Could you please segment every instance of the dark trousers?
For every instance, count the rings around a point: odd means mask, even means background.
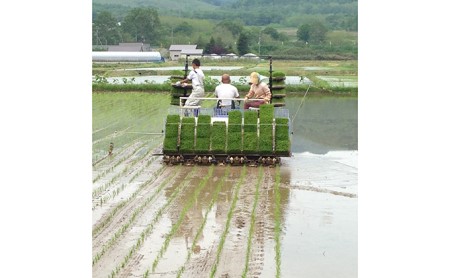
[[[265,104],[265,101],[263,100],[258,100],[256,101],[250,101],[245,103],[244,105],[244,109],[247,109],[251,107],[258,108],[259,108],[260,105]]]

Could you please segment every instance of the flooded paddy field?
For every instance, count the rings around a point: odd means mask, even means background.
[[[99,94],[93,93],[92,181],[92,277],[357,277],[357,176],[358,172],[357,159],[357,98],[309,98],[300,109],[301,97],[288,97],[286,102],[292,119],[292,157],[282,159],[282,164],[276,167],[200,166],[169,166],[162,163],[162,157],[152,155],[160,149],[163,138],[161,133],[170,103],[170,94]]]

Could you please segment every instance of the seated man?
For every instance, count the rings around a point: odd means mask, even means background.
[[[271,95],[270,89],[266,83],[262,82],[259,74],[255,72],[252,72],[250,76],[251,87],[250,88],[249,93],[245,96],[245,100],[244,109],[247,109],[251,107],[259,108],[260,105],[270,103]],[[262,100],[257,100],[251,101],[247,99],[249,99],[260,99]]]
[[[228,99],[232,98],[237,98],[240,96],[236,87],[230,84],[231,83],[230,76],[227,74],[223,74],[221,80],[222,84],[218,85],[215,89],[215,96],[219,99],[218,103],[217,108],[223,108],[230,109],[235,108],[234,105],[234,101]],[[226,99],[220,99],[222,98],[228,98]]]

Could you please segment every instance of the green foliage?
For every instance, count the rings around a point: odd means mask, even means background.
[[[298,40],[300,40],[306,42],[310,40],[311,26],[310,24],[302,24],[298,29],[297,34]]]
[[[228,132],[227,141],[227,153],[232,154],[240,154],[242,149],[242,135],[239,131],[239,133],[235,132]]]
[[[93,21],[92,28],[92,43],[98,45],[118,44],[120,41],[120,29],[117,21],[111,13],[107,11],[103,11],[98,13]]]
[[[237,110],[233,110],[228,113],[228,125],[227,148],[227,153],[232,153],[232,154],[236,153],[241,153],[242,147],[242,115],[241,111]]]
[[[167,48],[172,44],[198,43],[198,48],[205,48],[208,40],[212,35],[217,43],[219,37],[223,42],[218,43],[215,51],[209,49],[210,53],[233,52],[243,54],[260,50],[262,55],[284,54],[284,52],[296,47],[292,39],[299,40],[296,34],[288,34],[280,30],[287,27],[297,29],[304,24],[309,24],[313,30],[315,21],[320,22],[316,29],[317,33],[311,29],[307,36],[308,45],[328,42],[321,27],[332,31],[337,30],[358,31],[358,2],[353,0],[336,0],[313,1],[308,0],[278,1],[269,0],[257,1],[241,1],[201,0],[187,0],[182,2],[173,0],[160,1],[156,0],[146,0],[144,4],[141,0],[130,0],[125,3],[121,0],[93,0],[93,14],[92,45],[116,44],[120,42],[129,42],[144,41],[149,42],[153,45]],[[134,11],[138,9],[145,10],[155,6],[158,12],[148,17]],[[95,24],[98,20],[106,22],[109,28],[99,28]],[[103,12],[109,13],[108,18],[100,19]],[[307,56],[304,52],[301,58],[311,59],[312,55]],[[345,58],[342,54],[334,57],[344,59],[348,57],[347,52]],[[155,16],[159,18],[159,23],[154,20]],[[259,35],[262,43],[257,44]],[[118,22],[122,22],[122,26],[118,26]],[[341,51],[339,47],[333,51]],[[211,1],[215,3],[205,3]]]
[[[157,41],[161,35],[160,31],[161,25],[158,13],[156,9],[150,8],[134,8],[125,16],[123,24],[123,30],[131,35],[136,39],[136,42],[153,41],[151,42]]]
[[[273,151],[273,125],[271,124],[265,123],[267,124],[260,124],[259,148],[259,152],[262,154],[271,154]]]
[[[260,106],[260,112],[259,110],[260,118],[260,123],[263,124],[272,124],[274,116],[274,106],[270,104],[265,104]]]
[[[289,129],[288,122],[289,124],[289,119],[285,118],[276,118],[275,121],[276,124],[275,129],[275,153],[278,154],[288,154],[290,151],[289,133]]]
[[[244,113],[244,132],[247,131],[256,132],[257,130],[258,112],[255,110],[245,110]]]
[[[247,32],[241,32],[238,38],[237,45],[237,53],[238,51],[239,55],[243,55],[250,52],[250,48],[249,46],[250,42],[249,35]]]
[[[283,72],[279,71],[273,71],[272,73],[272,77],[284,77],[287,75]]]
[[[216,121],[213,124],[211,132],[211,151],[216,154],[225,154],[226,152],[226,141],[227,135],[226,130],[226,126],[225,122]]]
[[[327,29],[321,22],[317,21],[313,21],[312,23],[306,24],[301,25],[298,29],[297,34],[298,40],[310,43],[320,43],[324,41],[326,37]]]
[[[180,118],[178,115],[168,115],[166,121],[165,132],[165,136],[164,140],[163,145],[164,150],[168,152],[175,152],[177,151],[178,139],[178,134]]]
[[[194,147],[195,125],[195,118],[193,117],[184,117],[183,116],[181,125],[180,142],[180,151],[183,153],[193,153],[194,151]]]
[[[259,148],[258,144],[257,129],[258,114],[257,111],[249,110],[245,110],[244,113],[244,123],[243,130],[244,128],[243,143],[243,152],[249,154],[254,153],[258,153]]]
[[[237,110],[233,110],[228,112],[228,132],[241,132],[242,116],[242,115],[241,111]]]
[[[211,128],[211,116],[207,115],[199,115],[198,117],[196,131],[197,131],[196,136],[196,144],[195,148],[198,154],[199,153],[208,153],[209,151],[210,146]]]
[[[261,104],[259,114],[260,112],[260,124],[259,129],[260,127],[259,140],[259,150],[261,154],[271,154],[273,150],[273,128],[274,110],[274,106],[271,104],[267,104],[262,106]]]
[[[222,26],[229,30],[232,34],[233,36],[237,37],[242,31],[244,27],[242,21],[238,20],[234,20],[226,19],[222,21],[218,24],[218,25]]]
[[[183,22],[177,25],[173,30],[174,33],[179,33],[187,35],[191,35],[193,32],[194,31],[194,27],[185,21],[183,21]]]

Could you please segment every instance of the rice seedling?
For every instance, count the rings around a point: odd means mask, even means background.
[[[133,169],[134,165],[141,161],[145,156],[151,155],[151,149],[148,149],[146,153],[145,153],[143,157],[137,157],[130,162],[125,168],[114,176],[110,181],[98,188],[94,190],[93,191],[93,198],[95,198],[99,194],[107,189],[116,182],[119,178],[125,174],[131,169]],[[122,186],[121,190],[115,189],[112,196],[113,198],[121,192],[124,188]],[[133,153],[131,154],[133,155],[138,151],[141,149],[135,149]],[[111,197],[107,197],[109,198],[104,198],[104,202],[108,201]]]
[[[290,149],[289,134],[289,124],[288,126],[289,119],[285,118],[276,118],[275,121],[276,126],[275,127],[275,153],[278,154],[289,154]]]
[[[161,190],[170,182],[171,182],[179,171],[181,166],[179,166],[177,170],[173,172],[171,176],[166,179],[158,188],[155,193],[148,197],[139,207],[135,209],[133,213],[126,223],[119,228],[119,230],[115,232],[113,236],[107,242],[102,248],[100,252],[95,255],[92,264],[94,266],[106,252],[110,248],[112,247],[122,234],[126,232],[130,226],[136,219],[138,215],[142,213],[147,206],[156,198]]]
[[[145,182],[141,185],[139,187],[130,197],[125,200],[121,202],[116,206],[114,208],[108,215],[105,219],[105,220],[96,225],[92,232],[93,237],[97,234],[112,221],[113,218],[120,210],[122,208],[133,200],[137,195],[141,193],[141,191],[153,182],[159,176],[162,171],[163,170],[168,168],[162,167],[161,167],[153,173],[152,177]],[[180,167],[176,167],[178,168],[171,174],[174,175],[167,178],[170,179],[174,176],[180,171]],[[158,194],[165,184],[166,183],[162,183],[158,188],[154,194]]]
[[[239,192],[242,184],[246,175],[246,170],[247,172],[246,166],[243,166],[240,177],[239,182],[235,185],[234,192],[233,200],[227,215],[227,221],[225,225],[225,229],[221,235],[220,241],[217,249],[217,253],[216,258],[210,272],[210,278],[214,277],[217,270],[218,262],[219,264],[221,254],[230,225],[238,197]]]
[[[196,153],[203,154],[204,154],[208,153],[210,148],[211,126],[211,116],[207,115],[199,115],[198,117],[196,131],[196,146],[195,144]]]
[[[245,110],[247,111],[244,111],[243,140],[243,152],[249,154],[251,154],[258,153],[259,149],[258,142],[257,129],[258,119],[258,115],[257,111],[249,110]]]
[[[260,191],[259,190],[262,180],[263,174],[263,170],[262,166],[259,166],[258,180],[257,181],[255,194],[255,198],[254,200],[252,209],[250,226],[248,238],[247,243],[246,258],[244,270],[242,276],[243,278],[247,277],[250,256],[251,254],[251,248],[254,229],[256,217],[256,208],[258,203]]]
[[[179,115],[168,115],[167,118],[166,123],[165,136],[163,144],[164,150],[171,152],[171,151],[176,152],[178,144],[179,128],[180,119]]]
[[[186,263],[190,260],[193,251],[195,246],[196,246],[199,239],[202,234],[204,228],[207,220],[208,219],[208,215],[211,210],[213,206],[216,202],[226,177],[228,177],[230,171],[230,167],[228,164],[224,174],[218,182],[212,198],[207,209],[202,223],[194,237],[193,241],[190,248],[189,248],[187,257],[184,264],[178,269],[177,274],[177,278],[180,278],[183,273],[184,272]]]
[[[130,248],[128,253],[123,259],[114,269],[110,274],[111,278],[115,277],[120,271],[123,267],[124,268],[130,259],[137,251],[142,245],[148,235],[152,232],[155,225],[158,222],[166,208],[173,202],[180,192],[186,188],[189,182],[189,177],[195,174],[198,168],[195,165],[193,169],[188,176],[181,185],[177,187],[167,200],[165,204],[157,211],[155,216],[149,225],[147,225],[146,230],[142,231],[139,238],[134,245]]]
[[[228,113],[228,118],[227,149],[227,153],[241,153],[242,149],[242,115],[241,111],[237,110],[233,110]]]
[[[219,154],[225,154],[226,152],[226,143],[227,133],[226,126],[225,122],[220,122],[216,121],[215,123],[214,121],[211,131],[211,149],[212,153]]]
[[[187,213],[192,207],[197,199],[200,193],[205,186],[207,182],[211,177],[214,170],[214,165],[209,167],[208,173],[201,181],[188,201],[183,208],[177,221],[172,227],[168,234],[166,236],[163,245],[159,251],[157,256],[152,265],[152,272],[154,272],[160,260],[164,254],[167,249],[170,242],[172,238],[178,230],[184,220]]]
[[[193,117],[183,117],[182,120],[181,124],[180,141],[180,151],[183,153],[192,153],[194,152],[195,140],[195,118]]]
[[[276,276],[277,278],[281,277],[281,245],[280,241],[281,229],[281,205],[280,182],[281,178],[280,167],[278,164],[276,167],[275,186],[274,185],[275,198],[275,209],[274,213],[275,223],[275,252],[276,272]]]

